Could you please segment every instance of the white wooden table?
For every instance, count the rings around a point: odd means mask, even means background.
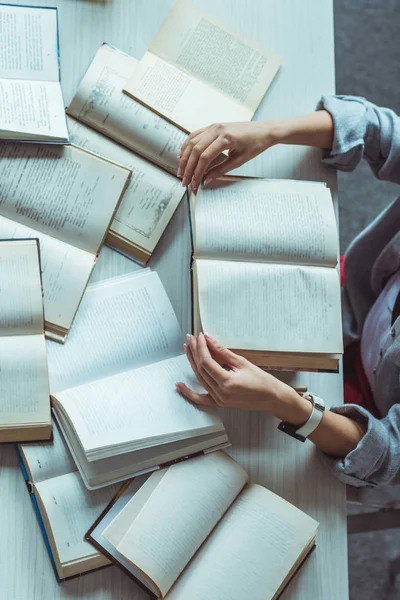
[[[232,453],[250,473],[252,479],[268,487],[300,507],[320,522],[317,549],[283,595],[282,600],[344,600],[348,599],[345,491],[324,469],[315,450],[310,443],[300,444],[276,430],[277,422],[263,415],[243,412],[226,412],[223,416],[233,445]],[[289,116],[313,110],[322,93],[334,93],[333,0],[196,0],[200,6],[281,56],[283,66],[256,115],[257,119]],[[2,446],[0,450],[0,597],[9,600],[45,600],[62,599],[109,600],[141,599],[148,597],[115,566],[57,585],[36,519],[12,446]],[[139,59],[172,5],[172,0],[12,0],[17,4],[39,4],[59,7],[62,82],[65,102],[69,102],[79,82],[100,44],[106,41]],[[188,331],[190,320],[189,289],[189,236],[187,207],[184,201],[172,220],[150,264],[159,274],[184,329]],[[335,176],[319,163],[319,153],[309,149],[283,146],[272,149],[242,169],[242,173],[260,176],[320,180],[328,182],[335,195]],[[324,398],[328,404],[342,402],[341,375],[302,375],[298,379]],[[105,248],[93,275],[94,280],[139,269],[134,263]]]

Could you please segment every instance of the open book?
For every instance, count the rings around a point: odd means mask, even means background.
[[[57,9],[0,4],[0,139],[57,143],[68,143],[68,138],[63,99],[60,82]]]
[[[87,539],[157,597],[171,600],[275,600],[314,547],[318,523],[288,502],[261,486],[248,484],[248,476],[241,466],[223,452],[217,452],[175,465],[151,475],[142,486],[135,479],[88,532]]]
[[[330,191],[324,184],[318,183],[225,177],[199,190],[197,197],[191,195],[191,215],[193,230],[193,316],[195,334],[205,330],[222,343],[262,367],[275,368],[336,371],[342,348],[340,285],[336,268],[338,252],[337,229]]]
[[[192,372],[182,348],[183,336],[171,305],[157,274],[145,271],[114,278],[88,287],[69,338],[64,346],[48,342],[50,386],[54,412],[87,487],[96,487],[125,479],[140,472],[156,469],[162,464],[228,443],[222,420],[211,410],[202,409],[184,400],[175,389],[175,382],[184,381],[196,389],[202,390]]]
[[[36,237],[40,240],[46,335],[61,341],[65,340],[97,258],[99,250],[130,177],[130,171],[109,161],[74,146],[64,146],[12,143],[0,143],[0,238]]]
[[[18,448],[24,477],[28,484],[34,508],[37,514],[45,541],[56,576],[60,580],[90,571],[110,564],[109,560],[84,539],[85,534],[90,526],[118,491],[118,486],[111,486],[97,491],[88,491],[85,487],[69,452],[63,441],[56,423],[53,427],[53,439],[48,442],[29,444],[20,444]]]
[[[188,133],[215,122],[246,121],[251,119],[280,66],[279,58],[263,49],[260,45],[242,36],[185,0],[178,0],[175,4],[132,75],[125,85],[124,91]]]
[[[49,439],[51,435],[49,384],[46,349],[44,334],[44,321],[39,249],[38,239],[0,240],[0,427],[0,442],[9,442],[44,439]]]
[[[149,260],[155,247],[168,224],[185,192],[176,176],[179,150],[186,137],[181,131],[140,104],[133,101],[123,93],[123,85],[135,70],[137,63],[135,59],[103,43],[98,51],[67,110],[71,139],[75,143],[127,167],[133,172],[132,178],[106,239],[108,244],[144,264]]]

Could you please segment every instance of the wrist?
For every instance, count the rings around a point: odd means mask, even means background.
[[[296,427],[301,427],[309,418],[313,409],[311,402],[301,396],[292,388],[286,384],[282,384],[283,387],[279,390],[271,404],[271,414],[280,420],[291,424]]]

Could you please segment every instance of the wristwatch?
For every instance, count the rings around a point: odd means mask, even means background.
[[[283,421],[278,425],[278,429],[300,441],[304,442],[311,433],[317,428],[321,421],[325,408],[324,401],[319,397],[314,394],[307,392],[299,394],[304,398],[310,401],[313,407],[311,414],[306,423],[299,428],[297,428],[289,423]]]

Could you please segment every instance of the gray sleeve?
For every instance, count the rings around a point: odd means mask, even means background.
[[[326,109],[332,116],[334,123],[334,138],[331,151],[323,150],[323,159],[326,164],[344,171],[353,171],[362,158],[366,159],[377,178],[400,184],[400,118],[392,110],[378,107],[361,97],[347,96],[323,96],[316,109]]]
[[[400,404],[394,405],[384,419],[377,419],[364,409],[358,406],[350,404],[333,408],[334,412],[347,416],[365,425],[367,429],[366,433],[355,449],[348,454],[344,459],[335,459],[321,452],[322,460],[336,477],[344,483],[357,487],[396,484],[400,484]]]

